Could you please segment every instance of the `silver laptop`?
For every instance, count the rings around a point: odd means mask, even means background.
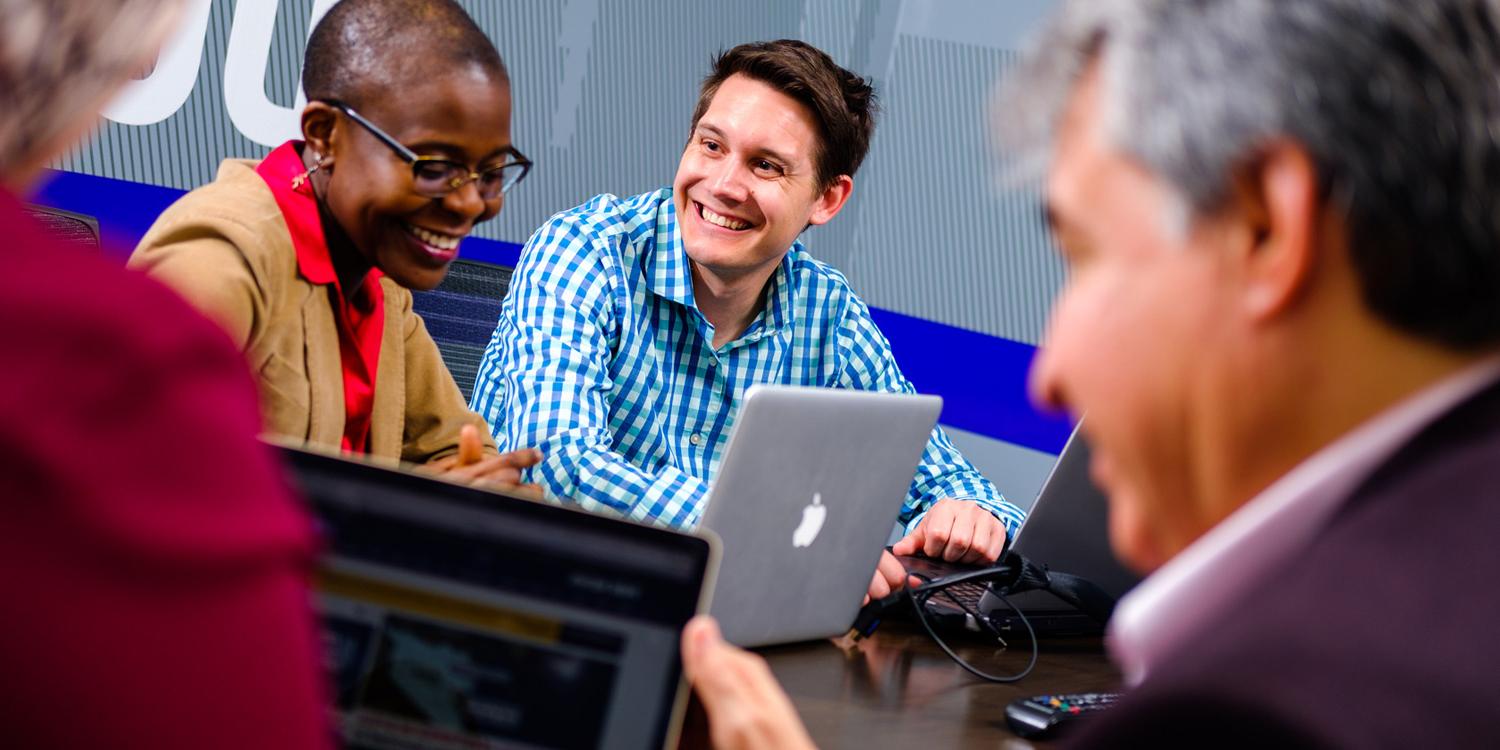
[[[896,520],[942,406],[938,397],[819,388],[753,386],[742,403],[702,522],[722,540],[722,560],[711,608],[729,642],[750,647],[827,637],[845,632],[857,614],[890,531]]]

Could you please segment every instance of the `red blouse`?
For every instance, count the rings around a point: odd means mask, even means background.
[[[341,288],[326,242],[318,206],[309,180],[299,179],[306,171],[300,155],[301,141],[289,141],[271,152],[257,167],[257,173],[266,181],[285,219],[297,256],[299,272],[313,284],[330,285],[330,303],[334,309],[338,325],[346,413],[342,446],[346,451],[365,453],[369,452],[369,436],[372,406],[384,325],[384,294],[379,280],[383,274],[373,267],[363,279],[361,289],[350,299]]]

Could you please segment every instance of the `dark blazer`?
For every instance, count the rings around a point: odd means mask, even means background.
[[[1304,551],[1266,579],[1202,639],[1154,670],[1144,683],[1073,738],[1074,747],[1190,746],[1207,747],[1426,747],[1439,748],[1500,747],[1500,535],[1500,384],[1494,384],[1429,425],[1363,483]]]

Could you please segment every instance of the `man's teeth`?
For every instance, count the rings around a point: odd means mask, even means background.
[[[407,225],[406,229],[415,237],[427,244],[443,250],[452,250],[457,248],[462,238],[437,234],[413,225]]]
[[[714,212],[705,206],[700,204],[703,218],[709,222],[728,229],[735,230],[741,230],[749,227],[750,223],[723,216]]]

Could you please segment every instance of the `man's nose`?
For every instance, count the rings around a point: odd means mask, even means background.
[[[1028,387],[1029,395],[1034,405],[1043,410],[1058,412],[1066,410],[1069,405],[1062,379],[1058,351],[1044,339],[1043,344],[1037,350],[1028,374]]]
[[[744,180],[745,175],[742,167],[731,159],[723,159],[713,166],[714,171],[710,178],[709,186],[714,196],[728,202],[739,203],[748,199],[748,189]]]

